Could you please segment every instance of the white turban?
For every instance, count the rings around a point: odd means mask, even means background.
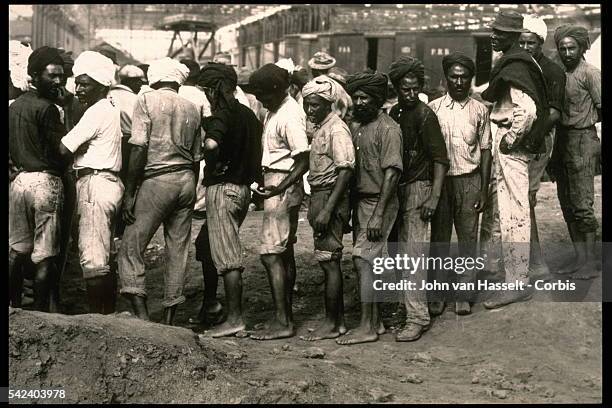
[[[338,96],[335,87],[336,85],[325,76],[320,76],[306,83],[302,89],[302,93],[303,99],[310,95],[317,95],[328,101],[332,102],[332,103],[336,102]]]
[[[28,82],[30,78],[27,73],[28,59],[32,52],[31,48],[22,44],[18,41],[13,40],[9,42],[9,64],[10,78],[13,84],[13,86],[23,91],[28,90]]]
[[[160,82],[176,82],[180,85],[182,85],[188,76],[190,72],[189,68],[186,65],[182,64],[178,61],[168,57],[154,61],[150,65],[147,74],[150,85]]]
[[[281,59],[275,63],[275,65],[286,70],[291,74],[296,70],[296,68],[291,58],[287,58],[285,59]]]
[[[537,35],[545,41],[547,37],[547,26],[543,19],[535,15],[525,15],[523,21],[523,28],[528,30],[528,31]]]
[[[112,60],[97,52],[93,51],[84,51],[75,60],[73,68],[73,73],[75,78],[84,74],[88,76],[105,87],[109,87],[113,82],[116,70],[115,66]]]

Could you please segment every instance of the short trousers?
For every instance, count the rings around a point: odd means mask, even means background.
[[[322,236],[314,235],[314,256],[317,261],[324,261],[337,260],[341,259],[343,247],[342,241],[343,235],[343,228],[346,223],[350,215],[349,198],[348,192],[345,192],[336,205],[331,215],[326,233]],[[308,213],[308,221],[312,227],[314,222],[327,203],[332,192],[333,188],[326,190],[312,191]]]
[[[356,207],[353,212],[353,226],[355,239],[353,251],[353,257],[358,257],[372,263],[375,258],[381,256],[384,248],[397,216],[399,208],[399,200],[396,194],[390,200],[383,214],[382,233],[382,237],[380,241],[374,242],[369,241],[367,237],[367,229],[368,223],[378,203],[379,198],[359,198],[356,204]]]

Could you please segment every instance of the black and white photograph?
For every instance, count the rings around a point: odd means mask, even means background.
[[[8,373],[1,400],[13,404],[603,404],[603,304],[612,301],[612,292],[602,281],[612,248],[602,222],[604,169],[602,162],[602,9],[604,4],[111,4],[8,4],[9,70],[7,221],[8,225]]]

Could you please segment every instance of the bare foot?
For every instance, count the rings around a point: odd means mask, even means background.
[[[570,264],[565,266],[554,272],[555,274],[564,275],[572,274],[580,268],[580,264],[575,261],[577,260],[573,260]]]
[[[376,332],[378,335],[382,335],[386,333],[386,329],[382,321],[380,321]]]
[[[218,326],[211,330],[205,332],[205,335],[215,338],[229,336],[233,335],[237,333],[246,329],[246,326],[242,320],[235,322],[231,322],[227,321]]]
[[[255,340],[269,340],[285,338],[291,337],[295,335],[295,330],[293,324],[284,325],[279,322],[275,320],[266,325],[263,329],[256,332],[250,335],[251,338]]]
[[[571,276],[572,279],[587,280],[595,278],[599,276],[599,274],[594,263],[587,263],[581,267],[576,270]]]
[[[307,334],[309,335],[300,336],[300,339],[307,341],[315,341],[325,339],[331,339],[336,338],[343,334],[347,331],[345,325],[337,325],[333,322],[325,321],[316,329],[311,333]]]
[[[356,328],[353,332],[350,332],[344,336],[336,339],[336,343],[340,345],[349,345],[370,342],[374,342],[378,340],[378,335],[376,331],[372,331],[369,326],[365,328],[360,327]]]

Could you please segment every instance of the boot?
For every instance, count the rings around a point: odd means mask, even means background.
[[[164,308],[164,318],[163,323],[172,327],[177,305],[173,306]]]

